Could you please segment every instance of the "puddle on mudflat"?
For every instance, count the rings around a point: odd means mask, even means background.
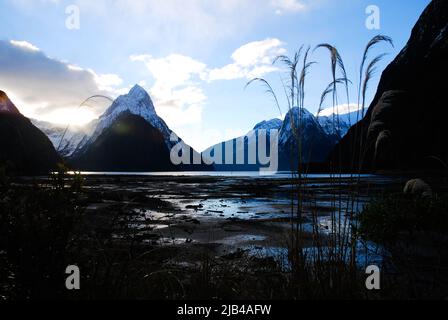
[[[134,178],[114,181],[87,188],[102,191],[114,190],[110,195],[111,199],[122,194],[129,200],[136,199],[130,207],[131,227],[140,233],[143,241],[151,244],[170,245],[180,245],[193,242],[186,237],[193,236],[198,243],[208,243],[204,234],[208,232],[216,233],[217,242],[226,246],[241,247],[254,256],[273,257],[286,265],[287,250],[278,239],[278,235],[272,232],[271,226],[280,227],[286,230],[290,229],[290,221],[296,224],[297,196],[292,193],[291,180],[286,179],[240,178],[234,177],[218,178],[194,177],[186,178],[164,177],[139,181]],[[387,184],[391,184],[391,179],[372,176],[363,177],[359,185],[361,190],[355,201],[351,198],[354,191],[347,187],[357,180],[349,180],[350,176],[334,185],[331,177],[310,176],[305,185],[306,191],[303,200],[303,231],[313,232],[312,215],[317,215],[317,226],[323,235],[330,235],[334,232],[348,232],[348,226],[333,225],[331,215],[336,215],[339,222],[339,211],[342,211],[340,221],[345,222],[345,213],[349,210],[358,213],[369,198],[365,194],[373,195]],[[364,256],[361,249],[359,263],[371,259],[370,254]],[[106,207],[112,203],[95,205],[90,208],[95,210]],[[183,232],[176,235],[176,230]],[[375,190],[370,193],[365,190]],[[240,219],[246,223],[239,223]],[[147,200],[148,195],[152,201]]]
[[[265,236],[255,235],[235,235],[237,236],[228,237],[221,240],[215,241],[218,243],[234,246],[238,244],[253,242],[261,242],[267,239],[266,238]]]

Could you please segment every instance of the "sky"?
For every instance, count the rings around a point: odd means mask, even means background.
[[[330,61],[328,52],[322,49],[313,50],[319,43],[329,43],[337,48],[345,64],[349,78],[353,83],[350,90],[351,103],[357,100],[357,81],[360,63],[365,45],[374,35],[383,34],[393,38],[394,47],[382,43],[372,53],[372,57],[383,52],[389,53],[380,64],[368,91],[368,102],[373,97],[381,72],[406,44],[412,28],[430,0],[163,0],[1,0],[0,5],[0,89],[5,91],[23,114],[29,117],[61,124],[82,125],[101,115],[108,106],[108,100],[97,98],[80,108],[80,104],[89,96],[102,95],[113,98],[126,93],[137,83],[145,88],[151,96],[158,113],[181,138],[199,151],[219,142],[244,134],[261,121],[284,116],[288,108],[283,86],[287,79],[284,67],[271,62],[279,55],[292,55],[303,45],[312,47],[310,61],[315,61],[306,80],[305,108],[314,113],[318,110],[321,94],[331,81]],[[247,82],[256,77],[267,79],[278,96],[282,113],[261,85],[253,84],[246,88]],[[339,100],[342,110],[349,110],[343,94]],[[329,100],[324,108],[331,108]]]

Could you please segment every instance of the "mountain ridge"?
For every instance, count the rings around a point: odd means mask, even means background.
[[[448,71],[448,1],[440,0],[433,0],[426,8],[413,28],[411,35],[406,45],[383,72],[374,98],[368,109],[365,117],[351,129],[331,153],[329,160],[349,170],[375,171],[380,170],[410,170],[435,169],[444,170],[448,160],[448,151],[445,119],[448,117],[445,94],[447,87],[445,78]]]
[[[221,154],[221,159],[219,164],[215,164],[215,168],[220,171],[255,171],[267,166],[260,164],[258,157],[255,164],[249,164],[248,151],[254,148],[258,152],[260,146],[257,134],[258,130],[266,130],[266,144],[263,149],[270,155],[269,140],[272,134],[269,130],[277,130],[278,142],[279,170],[284,171],[295,170],[297,165],[296,155],[298,154],[297,138],[294,133],[295,129],[299,127],[299,119],[303,122],[305,129],[302,136],[302,143],[305,147],[302,155],[305,162],[310,163],[320,162],[324,161],[336,143],[337,139],[334,135],[326,133],[315,116],[306,109],[302,109],[295,107],[289,110],[284,120],[277,119],[265,120],[255,125],[253,129],[244,136],[231,139],[227,141],[216,144],[208,148],[202,153],[205,158],[210,154],[214,157],[214,150]],[[233,156],[233,164],[226,164],[226,153],[225,146],[232,144]],[[244,155],[245,164],[236,164],[236,154]],[[240,142],[244,140],[244,145]]]
[[[0,91],[0,165],[6,165],[13,172],[20,174],[45,174],[57,168],[57,163],[61,160],[49,139],[45,134],[32,124],[30,120],[21,114],[18,109],[7,96],[5,92]]]
[[[21,114],[19,110],[17,108],[12,102],[4,91],[0,90],[0,112],[6,112],[16,114]]]

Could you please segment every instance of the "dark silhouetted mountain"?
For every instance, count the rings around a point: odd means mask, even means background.
[[[3,91],[0,91],[0,163],[5,164],[9,164],[14,172],[21,174],[44,174],[56,169],[57,164],[60,159],[50,141],[45,134],[33,125],[30,120],[23,116],[14,105]]]
[[[296,170],[298,166],[298,161],[301,157],[303,163],[313,163],[324,162],[328,156],[330,152],[334,147],[338,140],[338,136],[331,134],[327,134],[318,121],[315,116],[305,109],[296,107],[291,109],[286,116],[279,137],[279,161],[281,170]],[[299,141],[301,144],[301,154],[299,154]]]
[[[133,172],[158,171],[170,171],[175,169],[169,160],[170,156],[170,152],[160,131],[147,122],[144,118],[127,112],[122,112],[109,127],[104,129],[97,139],[91,143],[83,154],[75,160],[75,166],[84,170],[90,171]]]
[[[215,145],[203,152],[203,157],[214,156],[216,151],[221,153],[220,163],[215,165],[216,170],[221,171],[256,171],[263,167],[269,166],[260,162],[259,154],[263,157],[271,155],[270,141],[271,135],[271,130],[276,130],[276,137],[278,140],[278,170],[283,171],[297,170],[299,156],[298,137],[301,136],[302,153],[301,155],[303,163],[313,163],[324,162],[335,145],[339,138],[334,134],[329,134],[324,130],[315,116],[305,109],[292,108],[286,116],[284,121],[277,119],[262,122],[256,125],[254,129],[244,136]],[[262,143],[259,139],[258,134],[261,130],[266,130],[266,138],[264,148],[260,149]],[[256,150],[257,158],[251,162],[249,160],[249,150]],[[233,147],[233,158],[226,154],[226,146]],[[237,155],[244,155],[244,164],[237,162]],[[233,165],[223,164],[228,162],[233,163]],[[226,161],[227,158],[232,161]]]
[[[175,135],[157,114],[150,96],[142,87],[135,85],[128,94],[118,97],[98,120],[97,125],[92,135],[87,139],[81,141],[82,145],[73,154],[70,161],[78,170],[91,171],[127,171],[132,172],[198,170],[210,170],[210,167],[202,165],[173,165],[170,156],[171,149],[179,142],[171,140]],[[182,143],[185,151],[190,152],[190,163],[193,163],[193,158],[200,155],[179,139]]]
[[[413,29],[408,43],[391,64],[384,70],[375,96],[364,119],[353,127],[333,151],[330,159],[348,168],[361,168],[368,171],[381,169],[394,170],[434,169],[443,167],[442,163],[448,163],[448,134],[446,120],[448,116],[448,106],[446,94],[448,87],[446,79],[448,72],[448,0],[434,0],[426,8]]]
[[[268,165],[260,163],[260,160],[257,155],[262,142],[259,139],[258,133],[264,130],[266,137],[264,147],[266,157],[270,154],[270,144],[271,130],[276,130],[276,137],[282,125],[282,121],[279,119],[273,119],[268,121],[263,121],[259,123],[249,132],[245,135],[225,142],[219,143],[209,148],[202,152],[202,156],[205,158],[213,157],[216,161],[214,167],[216,171],[258,171],[262,167],[267,167]],[[254,150],[253,158],[250,158],[249,153],[250,150]],[[231,149],[231,154],[227,151]],[[215,157],[215,152],[217,153]],[[219,152],[221,156],[218,155]]]
[[[361,112],[354,111],[349,113],[341,114],[320,115],[318,118],[319,123],[328,135],[336,135],[338,139],[340,139],[345,136],[350,128],[358,122],[362,116],[361,117]]]
[[[6,113],[20,115],[20,113],[16,106],[14,105],[6,94],[6,93],[0,90],[0,113]]]

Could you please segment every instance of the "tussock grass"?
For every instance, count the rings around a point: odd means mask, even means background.
[[[294,177],[295,198],[296,208],[290,212],[297,212],[295,224],[291,218],[291,238],[289,250],[289,257],[292,268],[293,282],[298,284],[296,290],[299,296],[306,291],[312,296],[308,284],[312,284],[312,288],[325,288],[320,291],[321,296],[326,296],[328,292],[334,292],[330,288],[351,288],[350,292],[356,295],[361,288],[357,286],[360,269],[357,265],[358,260],[357,245],[360,240],[358,232],[358,224],[356,208],[360,181],[360,168],[354,167],[355,159],[353,154],[352,169],[353,190],[348,200],[343,200],[341,194],[334,193],[332,197],[332,205],[335,209],[331,213],[331,231],[329,235],[323,234],[318,224],[318,218],[315,212],[311,213],[313,229],[313,246],[315,250],[311,253],[304,248],[301,238],[303,237],[302,220],[303,214],[303,201],[306,191],[303,187],[307,177],[309,167],[303,162],[302,151],[303,122],[299,119],[297,128],[292,118],[291,125],[298,148],[298,168],[292,168],[295,172]],[[339,103],[338,87],[343,86],[347,105],[350,105],[350,87],[352,83],[349,78],[341,55],[335,46],[327,43],[323,43],[316,46],[312,52],[322,49],[327,50],[330,55],[330,72],[332,81],[322,93],[318,110],[318,117],[321,112],[327,98],[331,95],[331,102],[333,109],[333,128],[334,134],[340,135],[340,125],[337,107]],[[307,49],[303,59],[301,72],[297,71],[304,48],[303,45],[292,57],[282,56],[277,57],[274,62],[282,62],[287,68],[289,83],[283,83],[284,90],[289,111],[294,104],[301,109],[305,107],[305,84],[306,76],[314,62],[308,62],[311,48]],[[370,53],[376,45],[384,42],[393,45],[392,40],[388,37],[379,34],[369,41],[363,53],[360,71],[358,89],[358,120],[365,115],[366,94],[368,86],[375,72],[378,63],[384,58],[385,54],[381,54],[369,60]],[[343,182],[341,175],[342,169],[331,164],[331,183],[337,191]],[[271,86],[265,79],[255,79],[248,84],[256,80],[261,81],[270,88],[268,93],[274,96],[278,109],[278,100]],[[361,150],[363,150],[363,140],[361,139]]]

